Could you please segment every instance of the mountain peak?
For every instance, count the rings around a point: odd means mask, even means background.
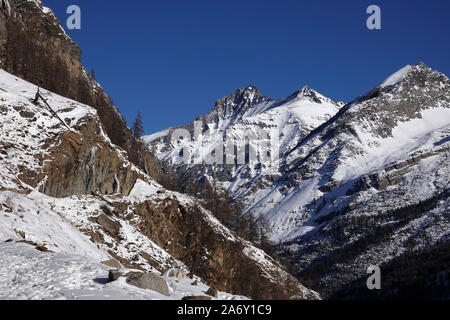
[[[414,65],[407,65],[403,67],[391,75],[382,82],[379,86],[379,88],[386,88],[394,86],[404,80],[410,73],[415,72],[423,73],[424,72],[432,72],[433,70],[423,62],[421,60],[418,64]]]
[[[298,97],[299,96],[307,97],[315,99],[316,97],[318,100],[318,96],[321,96],[322,95],[315,90],[308,86],[304,86],[298,93]]]
[[[244,100],[252,100],[256,98],[262,97],[261,91],[253,85],[248,85],[248,86],[244,88],[240,88],[236,90],[232,96],[239,98],[241,98]]]
[[[324,100],[328,99],[315,90],[308,86],[304,86],[302,89],[298,90],[292,94],[292,95],[287,98],[289,100],[299,98],[306,98],[310,100],[319,104],[321,104]]]
[[[228,96],[222,98],[216,101],[213,111],[218,116],[223,119],[233,117],[243,113],[250,108],[252,108],[259,104],[264,102],[272,100],[262,95],[260,90],[253,85],[250,85],[244,88],[238,88],[235,92]]]

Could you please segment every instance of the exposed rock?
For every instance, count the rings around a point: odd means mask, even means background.
[[[131,285],[135,286],[139,288],[152,290],[164,295],[169,295],[169,289],[167,284],[165,280],[161,277],[155,274],[151,273],[130,272],[126,275],[127,279],[127,283]]]
[[[264,267],[257,259],[253,259],[244,254],[244,250],[249,250],[250,244],[238,238],[231,240],[230,236],[234,238],[228,230],[221,232],[211,223],[204,210],[199,206],[184,206],[175,198],[155,199],[135,204],[128,208],[144,220],[139,226],[140,231],[166,250],[175,258],[185,263],[191,272],[212,284],[221,291],[247,296],[256,299],[288,299],[297,295],[305,299],[319,299],[318,295],[301,286],[297,280],[291,276],[271,258],[261,252],[264,256],[265,262]],[[291,284],[285,286],[283,282]]]
[[[117,260],[113,259],[108,259],[110,260],[102,261],[101,263],[107,266],[114,268],[120,269],[122,267],[120,263]]]
[[[118,235],[120,231],[120,223],[110,218],[104,214],[101,214],[97,219],[97,223],[106,231],[112,236],[114,237]]]
[[[26,118],[34,118],[35,114],[34,113],[29,111],[23,110],[24,111],[20,111],[20,113],[19,113],[21,117]]]
[[[14,230],[17,235],[24,239],[25,239],[26,235],[24,231],[18,230],[14,229],[16,230]]]
[[[207,296],[186,296],[181,299],[183,300],[193,300],[204,301],[211,300],[211,297]]]
[[[46,246],[42,245],[38,245],[35,247],[38,251],[45,252],[49,252],[48,248]]]
[[[123,276],[125,276],[127,273],[127,271],[122,269],[114,269],[109,271],[108,278],[107,282],[112,282]]]
[[[210,287],[205,293],[217,299],[218,297],[218,290],[216,288],[212,287]]]

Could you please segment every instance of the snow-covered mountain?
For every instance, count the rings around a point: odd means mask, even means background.
[[[41,1],[5,0],[0,5],[0,66],[0,105],[0,241],[1,245],[0,298],[39,299],[105,299],[109,298],[178,299],[188,296],[205,296],[208,286],[219,289],[217,297],[223,299],[255,298],[260,299],[318,299],[319,295],[303,286],[276,261],[226,228],[195,198],[165,189],[155,180],[160,169],[147,152],[136,152],[140,145],[100,87],[79,62],[79,49],[64,32],[50,9],[44,7]],[[113,273],[109,280],[119,279],[106,284],[109,270],[120,268],[120,273]],[[70,99],[43,88],[52,87]],[[153,288],[148,290],[136,287],[136,283]],[[30,46],[35,49],[36,56],[30,55]],[[92,106],[77,101],[89,101]],[[22,78],[34,80],[29,83]]]
[[[258,161],[253,162],[247,161],[238,165],[236,158],[231,166],[228,162],[211,166],[203,165],[202,161],[195,161],[197,154],[199,159],[207,159],[219,145],[226,147],[232,136],[234,145],[242,147],[247,143],[252,150],[258,150],[261,139],[248,139],[253,136],[259,137],[261,132],[268,133],[268,138],[279,141],[277,158],[281,158],[315,128],[329,119],[344,105],[327,98],[310,88],[305,87],[289,96],[279,100],[274,100],[261,95],[260,91],[252,86],[241,88],[229,96],[218,100],[210,113],[199,117],[187,126],[167,129],[143,138],[154,154],[180,174],[184,175],[186,181],[197,181],[205,177],[220,188],[228,190],[232,197],[241,201],[247,196],[242,194],[249,185],[251,179],[258,177],[266,180],[262,183],[270,183],[274,178],[273,173],[268,174],[271,163],[260,165]],[[174,135],[179,129],[184,129],[190,132],[192,138],[181,141],[172,141]],[[181,152],[188,152],[191,156],[191,162],[178,164],[175,161]],[[195,131],[195,123],[201,126],[201,137]],[[274,163],[276,168],[279,163]]]
[[[448,164],[450,124],[450,81],[446,76],[420,63],[414,66],[407,66],[390,76],[372,91],[343,106],[307,88],[285,99],[275,102],[265,98],[252,104],[248,111],[242,112],[238,104],[232,105],[244,116],[219,118],[209,115],[205,117],[209,120],[220,119],[210,126],[210,132],[202,146],[188,141],[187,148],[192,149],[203,147],[207,154],[213,145],[222,139],[224,130],[243,130],[257,126],[278,125],[281,129],[280,140],[279,174],[266,175],[258,166],[248,165],[228,167],[215,166],[188,167],[186,173],[199,179],[203,175],[219,180],[222,187],[228,190],[234,199],[244,204],[244,213],[251,212],[266,219],[270,226],[272,240],[278,243],[295,262],[297,273],[304,279],[308,279],[313,287],[330,295],[346,283],[364,275],[369,264],[381,265],[408,251],[430,248],[448,240],[450,227],[448,191],[450,169]],[[168,165],[186,144],[171,144],[167,137],[172,133],[170,129],[146,138],[147,142]],[[186,168],[178,165],[177,172],[183,172]],[[342,254],[342,250],[348,250],[348,255]]]

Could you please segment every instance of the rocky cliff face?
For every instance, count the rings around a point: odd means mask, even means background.
[[[143,174],[133,164],[123,165],[128,154],[114,146],[106,135],[96,113],[89,107],[60,97],[42,89],[41,94],[47,102],[41,100],[35,105],[32,101],[37,87],[28,83],[20,86],[20,91],[15,83],[21,80],[12,78],[7,72],[1,71],[3,77],[0,81],[5,98],[0,111],[2,117],[2,143],[0,147],[11,170],[23,182],[50,196],[59,198],[77,194],[88,194],[95,191],[104,194],[111,194],[116,193],[128,195],[137,178],[142,178]],[[59,120],[52,112],[53,110],[59,115]],[[19,153],[22,156],[12,156]]]
[[[42,1],[13,0],[3,1],[0,11],[0,68],[50,91],[90,106],[96,109],[106,134],[114,144],[126,151],[130,160],[137,166],[151,175],[156,179],[160,180],[164,174],[158,162],[139,141],[134,138],[124,119],[100,86],[81,64],[81,51],[79,47],[66,33],[58,20],[51,10],[43,6]]]

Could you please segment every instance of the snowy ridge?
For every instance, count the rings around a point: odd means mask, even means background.
[[[190,152],[201,150],[206,154],[223,139],[224,132],[231,131],[239,138],[247,130],[256,130],[261,123],[268,127],[277,125],[282,129],[280,135],[280,171],[278,175],[266,176],[252,166],[210,169],[190,167],[187,171],[190,177],[199,179],[204,176],[230,192],[235,200],[244,205],[244,212],[265,218],[271,231],[270,238],[293,257],[300,277],[314,280],[313,288],[327,296],[357,277],[364,277],[368,264],[380,265],[410,250],[433,248],[450,239],[450,204],[448,189],[450,182],[450,80],[443,74],[420,63],[413,66],[409,65],[400,69],[367,94],[344,106],[324,97],[307,87],[284,99],[255,106],[252,112],[234,121],[219,119],[209,126],[210,131],[204,145],[183,142]],[[168,165],[181,149],[164,137],[172,133],[169,129],[155,135],[147,142]],[[332,261],[341,267],[334,269],[328,268],[323,261]],[[344,247],[350,258],[340,254]],[[257,259],[259,253],[255,252],[251,256]],[[317,269],[326,271],[317,275]]]
[[[414,66],[408,65],[407,65],[396,72],[386,79],[386,80],[379,86],[383,88],[395,85],[401,81],[402,80],[403,80],[406,75],[413,67]]]
[[[220,99],[210,114],[197,118],[205,123],[204,128],[209,130],[201,138],[191,141],[184,141],[180,144],[173,145],[170,140],[173,130],[179,128],[172,128],[144,137],[144,140],[159,158],[167,164],[172,166],[172,160],[176,158],[182,149],[187,149],[191,155],[198,155],[204,159],[219,145],[223,142],[227,135],[233,137],[237,143],[242,142],[249,135],[257,135],[262,128],[273,128],[278,134],[280,142],[280,158],[291,150],[303,138],[312,130],[335,115],[342,105],[324,96],[308,87],[304,87],[288,97],[276,101],[266,98],[259,100],[254,99],[261,96],[258,90],[251,86],[242,91],[245,97],[244,107],[232,101],[230,97]],[[184,170],[201,170],[195,174],[194,178],[205,176],[211,180],[213,175],[224,175],[219,181],[220,187],[229,191],[232,197],[237,198],[242,194],[249,176],[254,177],[263,176],[266,170],[265,166],[258,168],[248,164],[226,168],[231,172],[224,174],[220,166],[214,169],[215,174],[212,167],[194,168],[196,164],[192,161]],[[234,111],[222,112],[222,116],[217,118],[217,110],[221,103],[232,106]],[[251,148],[257,149],[257,141],[249,141]],[[192,130],[192,124],[184,128]]]
[[[313,222],[319,217],[358,201],[344,195],[351,190],[355,182],[369,175],[381,172],[388,167],[404,161],[416,155],[433,153],[443,148],[450,129],[450,103],[442,99],[441,90],[448,99],[449,82],[447,78],[442,78],[446,83],[436,89],[435,98],[428,98],[428,104],[421,105],[414,118],[408,119],[399,114],[400,119],[392,128],[387,128],[388,135],[376,133],[381,131],[377,128],[382,123],[379,118],[387,117],[382,121],[392,121],[390,110],[384,110],[390,101],[403,111],[403,100],[395,95],[412,94],[421,95],[430,91],[413,87],[413,91],[402,86],[402,81],[414,76],[410,71],[430,73],[430,78],[437,75],[430,70],[419,65],[413,68],[405,67],[387,79],[387,83],[397,83],[398,87],[394,92],[385,93],[381,96],[352,106],[338,118],[321,132],[301,143],[282,161],[289,165],[284,177],[272,188],[263,189],[252,195],[252,201],[248,202],[247,210],[259,213],[269,218],[273,227],[274,239],[286,241],[317,229],[320,225]],[[375,114],[367,108],[376,108],[377,101],[383,101],[383,107]],[[296,182],[293,187],[286,187],[285,181]],[[326,205],[320,208],[320,200]],[[313,215],[315,206],[319,208]],[[327,138],[331,134],[332,139]]]

